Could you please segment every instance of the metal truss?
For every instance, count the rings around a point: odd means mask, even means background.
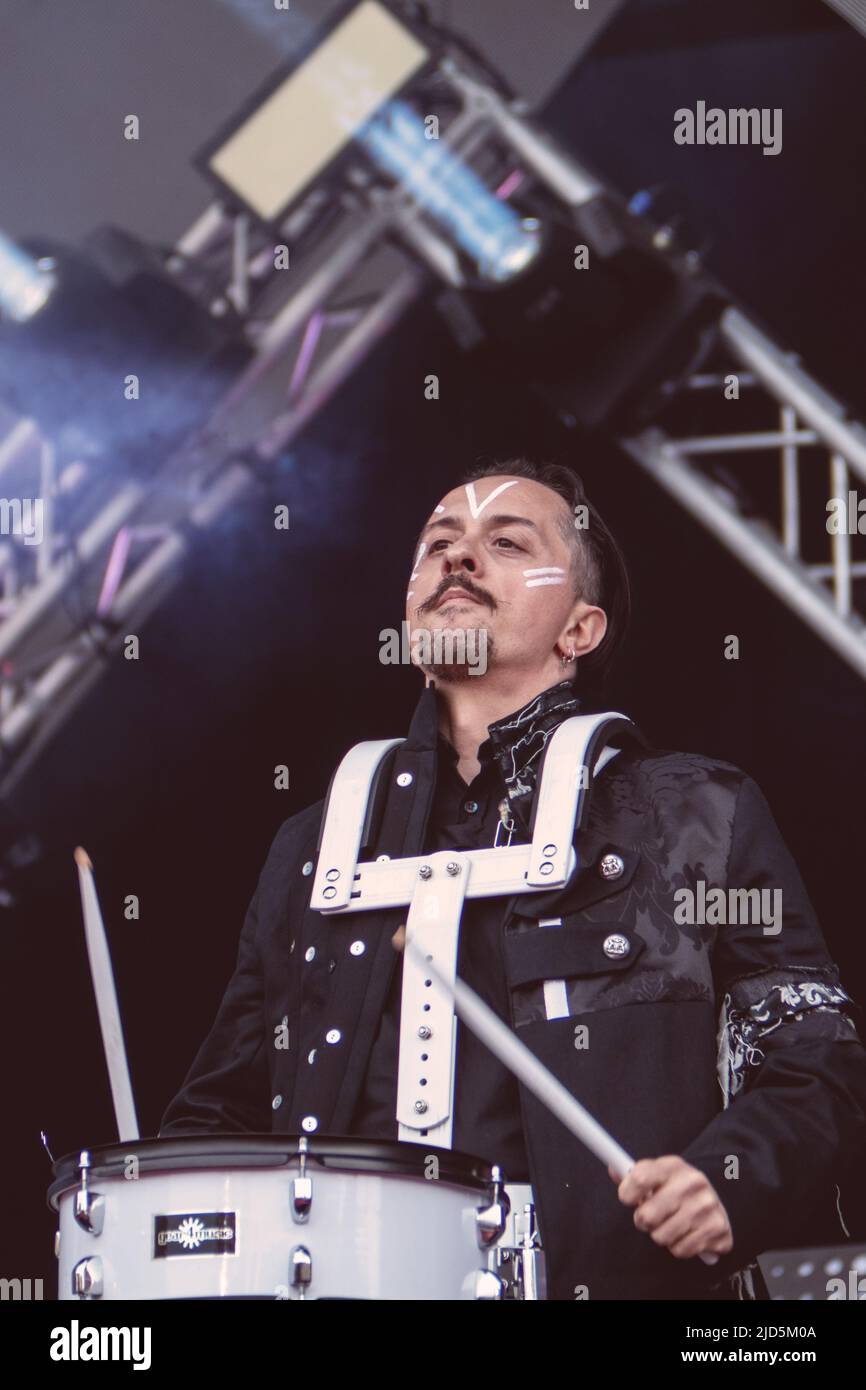
[[[866,36],[866,0],[824,0],[853,26]]]
[[[437,282],[460,292],[466,263],[431,217],[405,189],[387,184],[360,158],[336,187],[318,184],[279,230],[291,257],[289,271],[275,268],[274,235],[246,216],[215,201],[163,257],[163,270],[214,316],[234,326],[250,357],[203,425],[148,477],[110,480],[83,439],[78,450],[42,435],[38,421],[0,417],[0,484],[6,496],[41,497],[45,503],[43,544],[30,546],[19,536],[0,548],[0,792],[11,790],[85,693],[176,582],[195,539],[273,474],[273,465],[415,301]],[[786,490],[784,542],[774,547],[688,460],[717,441],[667,439],[656,430],[624,442],[640,461],[866,675],[866,659],[851,599],[851,579],[860,574],[839,539],[831,556],[835,601],[822,586],[827,574],[811,573],[797,552],[796,495],[798,448],[820,436],[829,442],[840,487],[843,466],[866,470],[865,445],[819,389],[732,310],[723,325],[729,348],[779,400],[780,428],[757,446],[781,448]],[[525,103],[507,98],[448,52],[438,64],[437,79],[452,99],[454,113],[439,137],[504,201],[527,180],[544,185],[565,209],[578,209],[606,192],[597,179],[529,117]]]
[[[633,458],[865,679],[866,675],[866,585],[866,547],[858,540],[856,483],[866,484],[866,430],[800,366],[799,358],[780,349],[736,307],[728,307],[720,317],[720,339],[727,362],[718,373],[695,376],[687,383],[690,393],[701,393],[702,419],[712,414],[720,428],[698,435],[654,427],[619,441]],[[739,428],[741,404],[757,406],[767,425],[746,431]],[[725,397],[725,383],[736,376],[741,399]],[[837,499],[843,525],[831,526],[830,499]],[[735,475],[729,466],[739,455],[746,472]],[[749,483],[759,473],[761,504],[755,505],[755,487]],[[672,415],[688,413],[687,399],[675,405]],[[805,558],[806,553],[821,549],[820,559]],[[855,558],[854,546],[864,550],[864,559]]]
[[[45,499],[43,543],[30,546],[19,536],[0,548],[0,792],[10,792],[129,635],[137,630],[177,580],[194,539],[245,498],[414,302],[437,281],[458,290],[466,283],[459,254],[407,191],[383,184],[360,159],[338,189],[318,185],[279,230],[292,258],[290,272],[275,269],[274,234],[216,200],[164,256],[164,271],[217,318],[237,322],[239,335],[251,349],[251,358],[202,427],[146,481],[105,482],[82,440],[80,457],[66,449],[63,459],[33,419],[12,418],[0,408],[0,478],[6,497]],[[508,101],[448,54],[439,63],[438,76],[457,109],[440,137],[504,200],[529,176],[546,183],[566,205],[577,206],[600,193],[601,185],[528,117],[525,103]]]

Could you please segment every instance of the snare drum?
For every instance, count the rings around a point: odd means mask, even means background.
[[[97,1148],[58,1159],[47,1200],[58,1214],[59,1299],[171,1299],[204,1298],[458,1300],[544,1297],[543,1265],[528,1187],[518,1187],[514,1211],[500,1170],[470,1156],[414,1144],[346,1138],[241,1135],[185,1136]]]

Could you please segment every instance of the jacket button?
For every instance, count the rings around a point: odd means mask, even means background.
[[[274,1096],[271,1103],[272,1105],[272,1110],[278,1110],[282,1103],[282,1096],[278,1094]]]
[[[311,946],[306,949],[305,955],[305,959],[308,963],[313,960],[315,956],[315,947]]]
[[[412,784],[413,776],[410,772],[403,772],[398,775],[396,779],[397,785],[401,787],[406,787]]]
[[[471,815],[477,813],[479,809],[479,804],[473,800],[468,800],[464,802],[464,810]]]
[[[601,876],[606,880],[613,880],[619,878],[623,873],[625,868],[625,864],[623,859],[619,854],[611,853],[603,856],[599,863],[599,871]]]
[[[337,1044],[341,1039],[341,1032],[337,1029],[329,1029],[325,1036],[327,1044]]]
[[[336,962],[332,957],[328,962],[328,972],[331,974],[336,967]]]
[[[349,948],[350,953],[356,956],[363,954],[366,948],[364,942],[360,940],[353,941]]]
[[[316,1053],[316,1049],[314,1047],[309,1053],[307,1058],[308,1064],[313,1065]]]
[[[318,1126],[318,1119],[314,1116],[307,1116],[302,1119],[302,1128],[307,1132],[313,1132]]]
[[[308,876],[312,873],[313,869],[313,861],[308,861],[304,863],[302,869],[302,873],[304,876]]]
[[[627,937],[617,932],[606,937],[603,943],[603,950],[606,956],[616,959],[625,957],[630,953],[631,947],[630,943]]]

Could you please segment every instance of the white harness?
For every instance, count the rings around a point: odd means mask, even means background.
[[[355,745],[342,760],[332,781],[310,906],[326,915],[408,906],[407,932],[450,983],[455,979],[462,908],[465,899],[549,891],[565,884],[575,868],[574,827],[582,823],[591,775],[596,776],[620,750],[605,746],[611,736],[632,723],[625,715],[611,712],[567,718],[557,727],[546,746],[531,844],[470,850],[450,850],[398,859],[383,856],[372,862],[358,862],[372,786],[383,759],[402,739],[367,741]],[[449,1149],[452,1145],[457,1020],[452,1003],[430,980],[412,954],[404,953],[403,963],[396,1118],[400,1140]],[[556,1000],[565,989],[562,981],[546,981],[544,987],[546,1001]]]

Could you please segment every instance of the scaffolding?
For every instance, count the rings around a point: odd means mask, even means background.
[[[105,667],[175,584],[194,539],[245,498],[420,296],[441,285],[457,293],[467,284],[459,254],[406,189],[382,186],[362,162],[348,170],[341,188],[315,187],[279,230],[293,257],[290,276],[274,269],[274,234],[250,217],[215,200],[164,256],[162,270],[218,319],[233,316],[252,355],[204,424],[146,479],[120,479],[111,487],[94,475],[87,456],[59,458],[35,419],[0,418],[0,477],[5,494],[45,499],[44,536],[38,547],[14,537],[0,546],[0,791],[9,792]],[[828,536],[828,558],[808,564],[800,549],[800,482],[804,447],[821,445],[829,454],[834,493],[844,493],[851,478],[866,478],[866,431],[733,305],[721,314],[720,335],[744,386],[774,401],[775,427],[745,436],[732,431],[677,437],[655,427],[620,441],[627,452],[860,673],[866,677],[866,642],[853,582],[866,575],[866,565],[852,560],[849,535]],[[441,137],[504,201],[526,181],[542,185],[564,209],[576,211],[608,195],[597,177],[530,117],[525,103],[511,100],[448,53],[438,62],[438,76],[455,98],[456,112]],[[703,466],[709,458],[740,450],[778,453],[782,480],[782,510],[775,523],[744,514],[734,493],[713,481]],[[712,379],[692,379],[690,390],[706,390]]]

